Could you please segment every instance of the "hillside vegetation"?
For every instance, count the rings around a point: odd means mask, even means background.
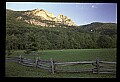
[[[99,48],[116,48],[117,32],[117,24],[111,23],[103,23],[95,22],[87,25],[81,26],[76,26],[78,27],[72,26],[67,26],[63,24],[62,23],[57,26],[53,27],[46,26],[42,26],[31,24],[24,22],[25,19],[31,19],[31,17],[23,15],[22,13],[26,12],[24,11],[18,11],[6,10],[6,50],[19,50],[30,49],[35,50],[58,49],[77,49],[94,48],[92,49]],[[21,17],[20,16],[25,18],[20,20],[16,19],[19,17]],[[49,22],[48,19],[47,21]],[[55,24],[57,23],[52,23]]]
[[[79,61],[93,61],[97,59],[95,58],[99,58],[100,60],[107,61],[116,62],[116,57],[117,37],[117,24],[113,23],[106,23],[94,22],[90,24],[81,26],[75,26],[74,22],[67,17],[68,16],[60,15],[56,18],[52,18],[50,17],[55,17],[50,13],[48,13],[42,10],[41,9],[40,12],[48,14],[42,15],[51,20],[44,20],[46,19],[38,16],[39,15],[40,15],[37,9],[37,14],[36,10],[30,11],[15,11],[6,9],[6,56],[13,57],[17,57],[21,55],[26,58],[30,59],[34,59],[37,57],[39,57],[44,60],[50,60],[50,57],[51,58],[56,61],[66,62]],[[60,73],[52,74],[42,69],[39,69],[23,66],[17,63],[13,62],[5,62],[5,76],[8,77],[40,77],[67,78],[115,78],[117,74],[102,74],[82,73]],[[73,69],[79,69],[80,67],[81,66],[75,67],[73,65]],[[62,19],[62,21],[58,23],[58,21],[52,21],[55,20],[59,20]],[[35,17],[33,13],[36,13]],[[88,66],[84,66],[82,67],[86,67]],[[69,68],[72,69],[70,66]],[[27,12],[26,14],[24,13]]]

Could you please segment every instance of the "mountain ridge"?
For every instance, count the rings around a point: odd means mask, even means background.
[[[115,23],[108,23],[96,22],[92,22],[92,23],[84,25],[79,26],[84,29],[88,28],[86,29],[90,28],[88,29],[93,29],[93,28],[97,30],[98,29],[109,29],[107,28],[112,29],[117,29],[117,24]]]
[[[70,25],[68,24],[63,24],[66,23],[70,23],[69,21],[67,22],[63,22],[66,20],[70,19],[71,21],[71,19],[66,16],[65,16],[61,14],[57,15],[59,16],[54,16],[53,14],[43,10],[44,9],[38,9],[23,11],[16,11],[8,9],[6,9],[6,21],[8,25],[8,23],[11,24],[16,24],[17,26],[21,26],[23,23],[23,25],[26,24],[29,26],[33,26],[34,25],[40,27],[38,26],[47,27],[65,27],[63,28],[70,27],[79,27],[85,30],[92,30],[90,29],[94,30],[109,29],[117,29],[116,26],[117,28],[117,24],[115,23],[107,23],[97,22],[93,22],[89,24],[77,26]],[[46,16],[51,20],[45,20],[47,19],[41,16],[39,16],[39,12],[40,14],[39,10],[40,11],[45,12],[42,14],[47,13]],[[64,21],[62,21],[62,17],[64,20]],[[36,13],[38,14],[33,14]],[[36,16],[33,16],[34,15]],[[18,24],[20,25],[17,25]]]
[[[63,27],[69,26],[67,27],[72,26],[77,26],[71,19],[66,16],[65,16],[61,14],[60,14],[57,16],[56,16],[53,14],[42,9],[38,9],[23,11],[18,11],[10,10],[6,9],[6,11],[7,11],[15,13],[15,14],[19,16],[16,16],[16,18],[19,22],[21,20],[29,24],[39,25],[40,26],[52,27],[65,26]],[[8,15],[7,12],[6,13],[6,15]],[[16,14],[17,12],[19,14]]]
[[[67,24],[66,26],[61,23],[55,23],[54,21],[46,20],[42,20],[42,18],[38,16],[28,16],[23,14],[27,11],[16,11],[6,10],[6,49],[9,50],[18,49],[22,50],[31,49],[36,50],[34,49],[42,50],[51,49],[49,50],[56,49],[82,49],[89,48],[87,49],[106,48],[115,48],[117,47],[116,43],[117,39],[117,24],[109,23],[94,23],[88,24],[84,26],[77,26],[77,28],[73,26],[69,27]],[[57,18],[62,18],[62,15],[61,15]],[[36,25],[32,24],[33,22],[39,25]],[[25,21],[26,19],[26,23]],[[27,23],[28,22],[30,23]],[[53,28],[54,27],[56,28]]]

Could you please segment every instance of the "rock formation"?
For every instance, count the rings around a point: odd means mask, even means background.
[[[66,16],[65,16],[61,14],[57,16],[53,16],[55,15],[42,9],[36,9],[32,10],[26,11],[21,15],[29,17],[30,18],[32,19],[25,19],[24,21],[31,24],[43,26],[51,26],[52,23],[52,27],[55,27],[55,25],[62,25],[73,26],[77,26],[71,19]],[[21,16],[17,18],[18,20],[22,19],[22,17]],[[47,20],[49,22],[43,22]],[[54,22],[54,26],[53,24]],[[48,25],[49,24],[51,25]]]

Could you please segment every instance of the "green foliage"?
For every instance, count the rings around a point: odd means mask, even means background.
[[[117,34],[117,24],[111,23],[92,23],[87,25],[75,27],[69,26],[66,28],[64,28],[64,25],[54,27],[54,28],[49,27],[45,27],[37,26],[25,23],[23,20],[18,20],[16,19],[17,17],[22,15],[22,12],[7,10],[6,11],[6,50],[17,50],[17,49],[21,50],[28,49],[37,50],[42,49],[40,50],[55,49],[77,49],[94,48],[116,48]],[[54,24],[54,22],[50,21],[43,21],[39,19],[39,21],[46,22],[48,22]],[[26,19],[30,19],[29,17],[25,17]],[[34,18],[37,19],[39,18]],[[108,42],[107,40],[108,38]]]
[[[8,56],[12,55],[13,51],[11,50],[6,50],[6,56]]]
[[[102,36],[104,35],[100,36],[98,40],[97,41],[99,47],[104,48],[111,48],[116,46],[112,44],[114,44],[114,43],[111,37],[110,37],[107,35]]]
[[[27,49],[27,50],[23,52],[26,54],[30,54],[31,53],[31,49]]]

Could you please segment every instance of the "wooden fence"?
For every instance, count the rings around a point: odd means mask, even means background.
[[[53,74],[56,72],[90,72],[99,74],[100,73],[109,73],[116,74],[116,62],[100,61],[98,60],[100,59],[96,59],[96,61],[86,61],[70,62],[60,62],[52,60],[52,58],[49,60],[42,60],[38,57],[35,59],[37,60],[35,60],[24,58],[21,56],[17,57],[8,57],[6,58],[6,62],[18,62],[18,63],[23,65],[28,66],[39,68],[41,68],[49,71]],[[73,68],[74,69],[59,69],[59,67],[63,67],[64,65],[64,67],[71,66],[85,65],[85,64],[93,66],[92,68],[88,68],[88,67],[81,68],[81,67],[78,69],[77,70]]]

